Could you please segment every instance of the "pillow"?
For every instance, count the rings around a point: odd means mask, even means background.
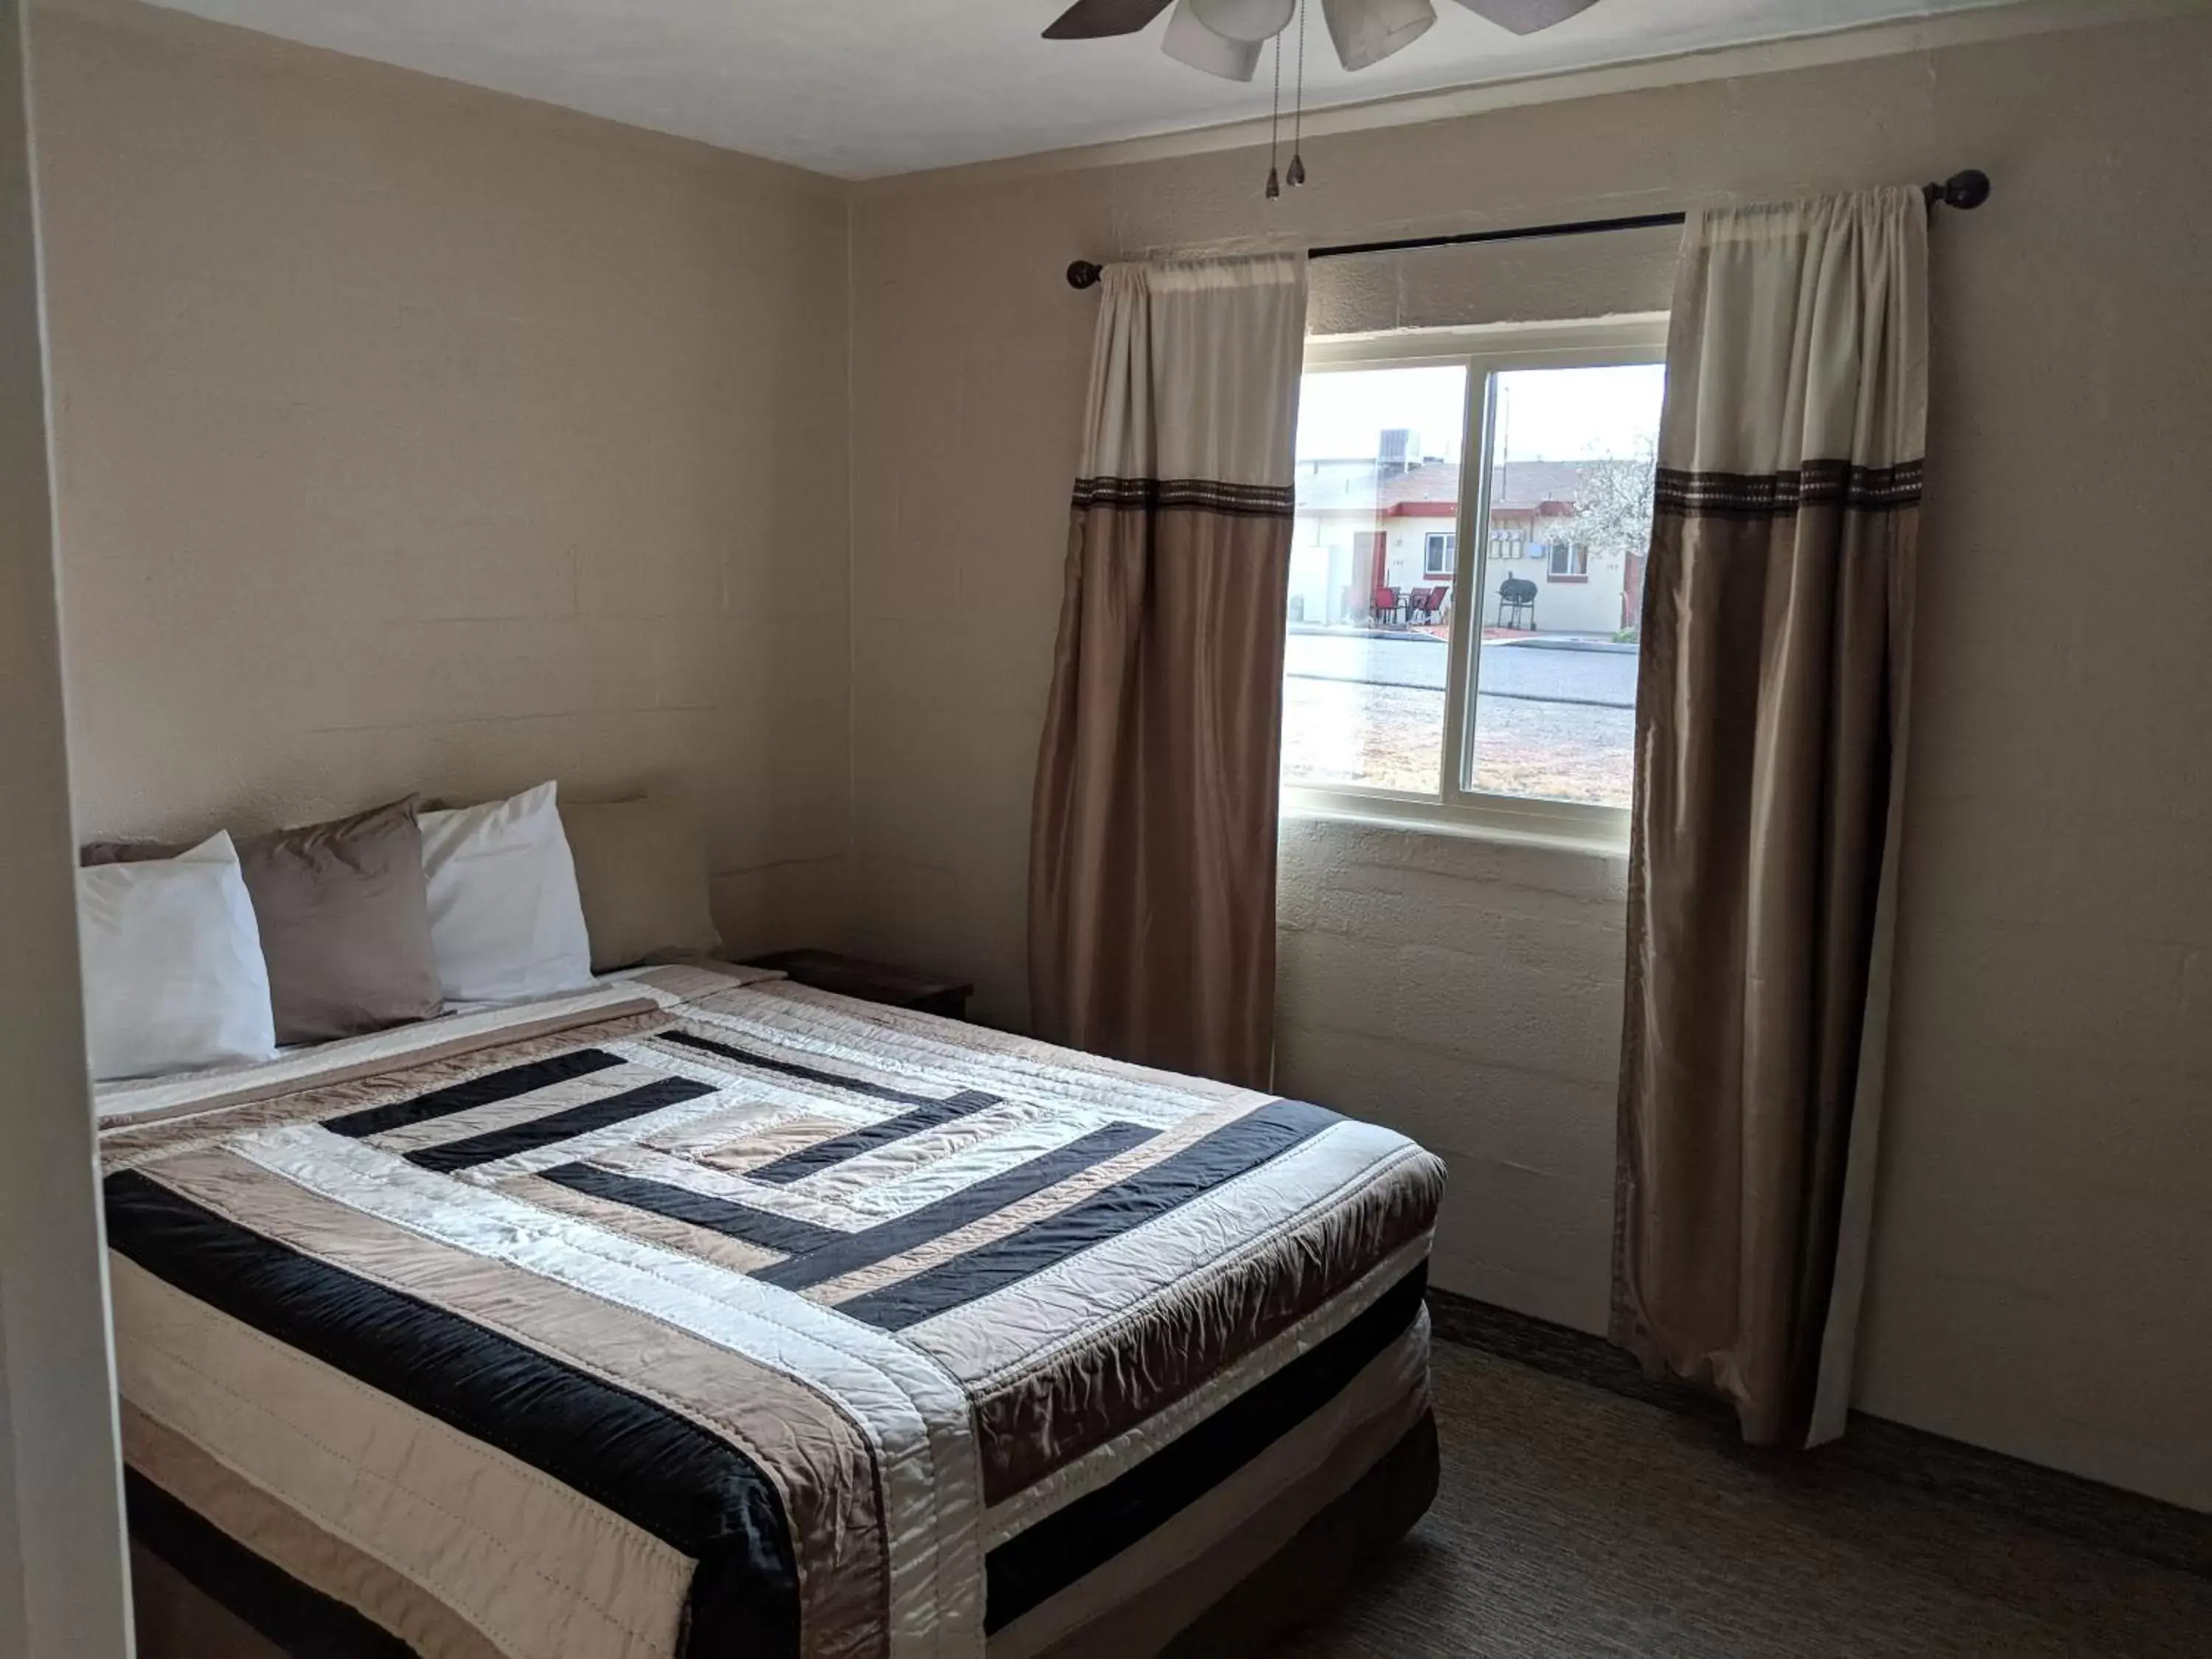
[[[80,870],[77,878],[79,929],[89,1056],[94,1079],[105,1081],[270,1059],[276,1049],[269,986],[252,908],[231,839],[220,832],[175,859],[109,864]]]
[[[252,901],[270,983],[276,1042],[287,1046],[331,1040],[439,1015],[444,1000],[431,939],[421,839],[416,823],[417,796],[351,817],[252,837],[236,848],[243,878]],[[175,857],[180,849],[150,843],[104,842],[83,849],[87,866]]]
[[[415,797],[349,817],[251,838],[239,848],[244,878],[253,905],[269,975],[277,1042],[286,1045],[331,1040],[439,1015],[444,1004],[434,945]]]
[[[433,947],[445,999],[449,1004],[506,1001],[574,990],[591,981],[591,951],[572,860],[556,804],[556,786],[550,781],[509,799],[454,811],[426,812],[419,818]]]
[[[707,861],[696,823],[679,805],[671,800],[649,799],[606,804],[562,804],[558,811],[571,853],[595,973],[651,961],[669,961],[714,954],[722,946],[709,909]]]

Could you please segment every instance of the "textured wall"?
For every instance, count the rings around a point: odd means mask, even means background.
[[[846,210],[839,185],[799,172],[180,17],[79,2],[34,19],[40,169],[51,269],[63,595],[78,821],[85,833],[198,832],[218,820],[248,829],[367,804],[413,788],[475,799],[553,775],[580,793],[672,786],[697,799],[710,827],[719,916],[735,943],[793,944],[842,927],[847,828]]]
[[[1589,1331],[1603,1329],[1608,1308],[1617,1064],[1621,1028],[1626,860],[1488,838],[1427,834],[1401,828],[1306,817],[1286,825],[1281,852],[1279,1087],[1397,1127],[1444,1158],[1450,1173],[1432,1264],[1437,1281],[1466,1294]]]
[[[1334,240],[1644,210],[1990,168],[1998,194],[1978,215],[1936,224],[1931,465],[1890,1116],[1859,1395],[1868,1410],[2186,1502],[2212,1504],[2212,762],[2203,733],[2212,690],[2211,518],[2212,206],[2199,174],[2212,123],[2212,21],[2131,24],[1308,140],[1309,185],[1267,205],[1252,152],[1064,170],[981,169],[858,186],[854,227],[855,917],[872,948],[975,975],[985,1013],[1020,1019],[1027,797],[1049,660],[1094,300],[1064,287],[1066,260],[1172,247]],[[1403,1124],[1457,1156],[1443,1281],[1585,1325],[1601,1314],[1617,999],[1618,867],[1489,854],[1319,825],[1286,837],[1282,1086]],[[1664,238],[1638,250],[1610,239],[1407,257],[1358,273],[1325,267],[1314,314],[1323,328],[1449,320],[1455,314],[1565,316],[1665,301]],[[2094,547],[2128,589],[2162,596],[2154,611],[2086,596],[2081,556]]]

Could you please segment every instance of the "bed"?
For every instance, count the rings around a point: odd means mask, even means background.
[[[849,1659],[1251,1652],[1412,1525],[1435,1492],[1424,1275],[1443,1171],[1403,1137],[1301,1103],[1127,1066],[718,964],[635,970],[575,994],[329,1043],[241,1070],[108,1088],[100,1096],[106,1203],[143,1653],[555,1659],[738,1654]]]

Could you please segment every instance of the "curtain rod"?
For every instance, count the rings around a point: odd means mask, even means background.
[[[1686,212],[1662,213],[1470,232],[1462,234],[1311,247],[1308,252],[1309,260],[1380,252],[1471,245],[1490,242],[1583,234],[1682,225],[1687,220]],[[1986,173],[1976,168],[1959,172],[1941,183],[1928,183],[1921,188],[1929,208],[1944,204],[1964,211],[1977,208],[1988,199],[1991,184]],[[1103,267],[1091,261],[1076,260],[1066,268],[1066,280],[1072,288],[1083,290],[1098,284]]]

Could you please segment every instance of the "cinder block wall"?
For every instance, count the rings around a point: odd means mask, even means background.
[[[739,947],[808,943],[843,931],[848,830],[847,201],[837,180],[162,10],[70,0],[32,17],[32,61],[52,358],[62,600],[77,825],[85,835],[204,835],[352,810],[413,790],[479,799],[553,777],[580,795],[667,790],[690,797],[708,828],[718,919]]]
[[[1589,1331],[1604,1329],[1609,1301],[1615,1107],[1625,954],[1626,859],[1310,817],[1286,823],[1281,842],[1277,1085],[1281,1091],[1389,1124],[1438,1152],[1450,1170],[1431,1272],[1442,1286]]]

